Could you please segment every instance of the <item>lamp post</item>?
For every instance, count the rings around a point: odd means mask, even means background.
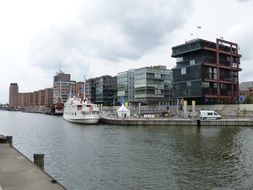
[[[177,117],[178,119],[179,106],[179,99],[177,97],[177,101],[176,108]]]
[[[236,104],[236,119],[238,119],[239,115],[239,101],[237,99]]]
[[[113,117],[114,115],[114,110],[115,100],[117,97],[117,95],[113,95],[112,98],[113,96]]]
[[[141,111],[141,102],[139,102],[138,106],[139,110],[138,108],[138,115],[140,119]]]

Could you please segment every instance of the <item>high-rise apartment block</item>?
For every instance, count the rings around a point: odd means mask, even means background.
[[[238,45],[232,42],[226,41],[222,39],[218,39],[214,42],[201,39],[195,39],[174,47],[172,47],[172,57],[177,58],[176,67],[172,69],[173,71],[173,84],[174,82],[173,97],[175,98],[187,100],[190,102],[195,101],[199,104],[209,104],[232,103],[237,103],[239,94],[239,71],[241,71],[240,64],[240,58],[241,56],[238,52]]]
[[[70,74],[66,74],[60,70],[58,71],[54,77],[53,86],[53,104],[55,104],[60,101],[62,102],[66,102],[69,94],[69,86],[71,86],[75,84],[75,81],[72,81],[70,80],[71,76]]]

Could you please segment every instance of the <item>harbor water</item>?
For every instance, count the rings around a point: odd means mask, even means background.
[[[86,189],[90,190],[95,189],[109,190],[128,189],[157,189],[161,190],[174,189],[221,189],[253,189],[253,127],[222,127],[158,126],[153,127],[141,126],[86,125],[75,124],[67,122],[60,117],[29,113],[17,112],[0,111],[0,134],[13,136],[13,145],[32,161],[34,153],[41,153],[45,154],[45,171],[53,177],[60,183],[68,189]]]

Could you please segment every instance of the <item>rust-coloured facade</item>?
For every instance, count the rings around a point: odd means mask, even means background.
[[[16,83],[11,83],[9,89],[9,106],[13,108],[16,108],[18,103],[18,84]]]
[[[216,104],[237,103],[239,95],[239,71],[241,71],[240,64],[240,58],[241,56],[238,52],[238,44],[221,39],[216,39],[216,43],[201,39],[196,39],[186,42],[186,43],[172,48],[172,57],[177,58],[177,64],[175,68],[173,68],[173,86],[174,92],[173,97],[175,98],[187,100],[191,101],[194,100],[199,104]]]
[[[43,106],[49,108],[51,108],[53,104],[53,89],[51,88],[49,88],[42,90],[31,92],[19,93],[18,90],[18,84],[16,83],[11,83],[9,89],[9,106],[13,108],[16,108],[29,109],[32,107],[39,106]]]

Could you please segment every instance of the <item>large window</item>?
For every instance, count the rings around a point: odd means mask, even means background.
[[[209,67],[209,79],[217,79],[217,68]]]
[[[221,83],[221,89],[227,89],[227,84],[225,84]]]
[[[190,88],[191,86],[191,81],[187,81],[186,84],[187,88]]]
[[[190,65],[194,65],[195,64],[195,60],[190,60]]]
[[[175,61],[179,62],[182,62],[183,61],[183,57],[178,57],[176,58],[177,60]]]
[[[210,87],[210,83],[208,82],[202,82],[202,88],[209,88]]]
[[[186,73],[186,68],[181,68],[181,75],[185,75]]]

